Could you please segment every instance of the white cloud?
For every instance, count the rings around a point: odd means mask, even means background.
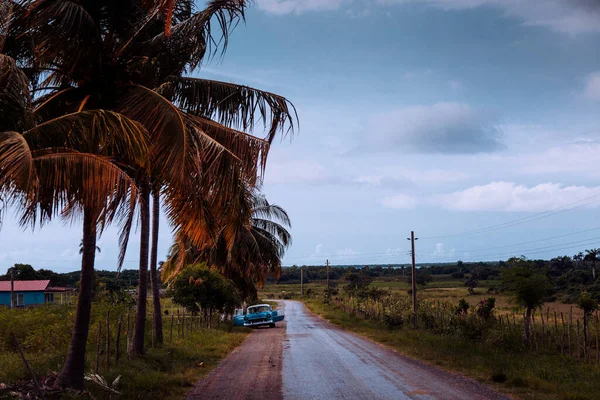
[[[344,3],[348,3],[351,1],[345,0],[257,0],[257,4],[259,8],[273,14],[280,15],[293,13],[298,14],[310,11],[325,11],[338,9]]]
[[[470,9],[485,6],[492,6],[505,12],[507,16],[515,17],[524,21],[526,25],[547,27],[556,31],[572,34],[600,32],[600,3],[596,0],[467,0],[376,0],[381,5],[388,5],[410,3],[425,3],[435,7],[447,10],[453,10]]]
[[[484,112],[471,108],[468,104],[456,103],[437,103],[430,106],[414,106],[401,108],[372,116],[368,123],[368,140],[374,148],[390,150],[397,149],[404,151],[408,149],[419,152],[432,153],[473,153],[494,151],[504,148],[499,140],[500,132],[491,117]]]
[[[397,195],[386,197],[381,200],[381,204],[387,208],[402,209],[412,209],[416,207],[417,203],[417,198],[413,196],[404,194],[397,194]]]
[[[513,212],[529,212],[542,211],[567,205],[592,196],[600,195],[600,187],[572,186],[564,187],[560,184],[552,183],[545,183],[530,187],[510,182],[499,181],[483,185],[475,186],[451,193],[433,196],[430,202],[451,210],[466,211],[490,211]]]
[[[481,7],[493,7],[502,11],[508,16],[522,20],[526,25],[546,27],[555,31],[570,34],[593,33],[600,32],[600,3],[596,0],[443,0],[377,0],[373,2],[382,7],[412,3],[424,4],[446,10],[456,10],[471,9]],[[368,14],[370,10],[370,1],[348,0],[257,0],[258,7],[263,10],[272,14],[283,15],[292,13],[299,14],[311,11],[330,11],[339,9],[346,5],[358,4],[358,7],[364,7],[362,11],[347,9],[346,13],[351,16],[359,14]]]
[[[600,100],[600,70],[599,72],[595,72],[591,74],[587,77],[585,89],[585,95],[588,99],[595,100]]]

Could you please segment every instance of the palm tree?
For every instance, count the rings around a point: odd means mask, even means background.
[[[239,219],[235,221],[229,221],[221,226],[219,237],[215,245],[197,249],[181,232],[176,235],[176,242],[171,248],[169,257],[162,267],[162,279],[166,282],[171,280],[188,265],[199,262],[205,262],[209,265],[218,268],[227,277],[246,289],[245,297],[256,292],[256,286],[260,287],[266,280],[270,276],[278,277],[281,270],[281,261],[286,249],[291,243],[291,236],[287,229],[291,226],[289,216],[283,208],[269,203],[266,198],[255,189],[248,188],[244,195],[239,197],[236,204],[231,204],[239,210]],[[232,240],[232,244],[227,244],[228,240]]]
[[[585,261],[591,262],[592,268],[592,274],[594,281],[596,277],[595,268],[596,263],[600,258],[599,259],[600,253],[600,249],[594,248],[596,249],[585,250],[585,255],[583,259]]]
[[[83,239],[82,241],[81,239],[80,244],[79,254],[83,254]],[[97,253],[101,253],[101,248],[98,246],[96,246],[96,251]]]
[[[144,352],[148,258],[150,235],[150,196],[153,200],[154,217],[158,214],[161,196],[172,225],[193,243],[200,245],[215,237],[212,220],[224,218],[220,214],[234,211],[225,208],[226,200],[242,185],[236,181],[255,176],[263,168],[269,146],[276,133],[293,127],[295,110],[284,97],[243,86],[182,76],[196,69],[203,60],[217,55],[219,49],[226,50],[230,31],[243,17],[248,2],[244,0],[211,0],[204,10],[197,10],[193,0],[172,1],[166,9],[158,1],[134,0],[120,2],[98,1],[90,2],[66,1],[18,0],[15,16],[5,45],[29,70],[39,92],[46,94],[37,100],[39,117],[44,120],[77,110],[102,108],[116,111],[142,124],[150,134],[150,170],[131,173],[140,189],[140,219],[141,223],[140,270],[134,350],[138,355]],[[154,295],[155,332],[160,335],[160,309],[155,264],[158,233],[158,218],[153,218],[153,236],[150,271]],[[237,130],[252,130],[262,120],[268,133],[263,140]],[[128,233],[134,221],[128,219],[121,240],[121,264],[127,247]],[[221,35],[215,38],[211,23],[217,21]]]
[[[15,206],[22,210],[21,224],[34,226],[37,220],[41,225],[58,215],[67,218],[83,217],[82,263],[79,294],[74,327],[67,357],[58,381],[62,385],[82,388],[85,362],[85,354],[92,303],[94,268],[97,236],[111,221],[133,212],[130,206],[137,196],[137,186],[124,170],[128,165],[143,166],[147,155],[146,132],[140,125],[119,114],[102,110],[76,112],[45,121],[22,132],[7,130],[0,134],[0,195],[5,203]],[[30,104],[29,85],[27,78],[11,57],[0,54],[0,63],[3,67],[3,84],[0,88],[0,108],[9,111],[0,115],[0,126],[5,129],[12,124],[16,127],[27,125],[23,120],[14,116],[23,111],[20,107],[12,107],[19,102],[17,94],[24,94],[24,115],[36,116],[34,112],[27,109]],[[120,158],[105,156],[115,153],[119,149]]]

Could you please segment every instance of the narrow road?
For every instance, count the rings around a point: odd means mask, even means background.
[[[308,312],[300,301],[281,301],[279,308],[285,310],[285,322],[274,329],[260,329],[255,332],[211,374],[200,382],[187,398],[194,399],[255,399],[259,400],[358,399],[440,399],[444,400],[457,399],[508,399],[486,386],[464,377],[446,372],[430,365],[406,357],[368,340],[342,330]]]

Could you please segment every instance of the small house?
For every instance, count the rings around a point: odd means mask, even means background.
[[[15,307],[24,307],[55,303],[55,295],[59,295],[60,303],[63,303],[64,296],[68,295],[68,301],[70,304],[70,294],[74,289],[67,288],[49,287],[50,280],[40,280],[20,281],[16,280],[14,283],[13,293]],[[11,306],[10,296],[11,292],[11,281],[0,281],[0,306]]]

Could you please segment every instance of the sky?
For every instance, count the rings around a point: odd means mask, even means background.
[[[523,255],[532,258],[550,258],[600,246],[600,0],[255,0],[245,22],[234,31],[225,57],[203,66],[194,76],[239,83],[284,95],[297,107],[300,123],[299,131],[275,141],[270,153],[262,189],[270,201],[284,207],[291,214],[293,243],[284,260],[284,265],[353,264],[389,264],[410,262],[410,230],[418,237],[415,252],[418,263],[493,260]],[[20,228],[9,210],[0,231],[0,272],[18,261],[63,272],[79,269],[80,222],[68,226],[58,221],[33,231]],[[116,269],[117,232],[109,227],[99,241],[98,269]],[[167,221],[163,219],[158,258],[164,259],[173,240]],[[124,268],[137,268],[139,242],[132,237]]]

